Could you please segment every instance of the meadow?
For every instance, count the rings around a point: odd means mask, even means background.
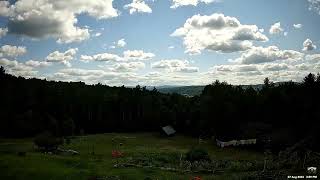
[[[81,179],[85,180],[92,179],[170,179],[191,179],[198,176],[202,179],[238,179],[242,177],[249,177],[251,173],[255,173],[261,171],[264,158],[263,154],[244,149],[234,148],[226,148],[222,149],[216,146],[211,139],[199,141],[197,138],[187,137],[178,135],[173,137],[163,137],[156,133],[132,133],[128,134],[117,133],[103,134],[73,137],[69,144],[64,144],[62,148],[78,151],[79,155],[58,154],[44,153],[38,152],[33,143],[33,139],[0,139],[0,179],[11,179],[24,180],[29,179],[36,180]],[[196,146],[205,149],[209,154],[211,159],[223,166],[216,167],[216,171],[211,173],[200,171],[183,171],[188,169],[181,164],[181,158],[184,158],[185,152]],[[111,155],[113,150],[117,150],[123,153],[123,157],[115,158]],[[129,162],[136,166],[114,166]],[[244,170],[244,164],[249,164],[250,167]],[[26,155],[19,155],[19,152],[26,152]],[[178,172],[173,169],[180,169]]]

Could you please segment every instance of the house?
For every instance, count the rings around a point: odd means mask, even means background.
[[[172,126],[168,125],[163,127],[162,128],[162,132],[163,132],[168,136],[173,136],[176,132]]]
[[[216,140],[217,146],[221,147],[222,148],[230,146],[248,145],[256,144],[257,142],[257,140],[255,139],[236,140],[226,141],[221,141],[217,139]]]

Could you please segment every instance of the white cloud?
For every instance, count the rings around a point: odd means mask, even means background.
[[[97,76],[101,76],[105,74],[105,71],[101,70],[95,70],[81,69],[69,68],[67,69],[63,69],[58,72],[61,73],[62,73],[68,76],[91,76],[89,75]]]
[[[282,23],[278,22],[274,24],[270,27],[269,33],[272,34],[279,34],[284,31],[282,27],[281,28],[281,24]]]
[[[115,54],[105,53],[100,53],[102,54],[91,55],[93,56],[85,55],[81,55],[81,58],[80,59],[85,62],[94,61],[122,61],[123,59],[123,58]]]
[[[173,46],[169,46],[168,49],[174,49],[176,47]]]
[[[296,29],[300,29],[304,26],[301,24],[293,24],[293,27]]]
[[[309,4],[309,10],[316,11],[320,16],[320,0],[308,0]]]
[[[6,67],[10,68],[12,70],[21,70],[25,71],[30,70],[33,68],[28,66],[27,66],[22,63],[19,62],[15,60],[9,60],[5,58],[1,58],[0,61],[0,65]]]
[[[109,69],[116,72],[121,72],[136,71],[142,69],[146,68],[145,67],[145,64],[142,62],[125,62],[121,63],[118,63],[114,64],[112,68]]]
[[[310,72],[315,73],[319,72],[320,68],[320,54],[304,55],[298,56],[296,60],[292,59],[284,59],[280,61],[272,61],[256,64],[229,64],[213,66],[209,71],[196,73],[200,75],[195,77],[194,73],[180,73],[183,72],[198,72],[198,67],[192,67],[189,62],[181,60],[166,60],[155,62],[152,66],[153,70],[160,70],[158,71],[152,71],[145,74],[137,74],[134,72],[144,68],[144,63],[140,62],[124,62],[113,64],[110,66],[103,66],[103,69],[77,69],[71,68],[63,69],[51,75],[45,75],[45,78],[51,80],[74,81],[82,81],[91,84],[100,82],[104,84],[122,86],[120,85],[133,86],[138,84],[143,85],[166,85],[170,84],[175,85],[183,85],[187,84],[191,85],[208,84],[217,79],[221,81],[226,81],[232,84],[259,84],[263,83],[263,78],[268,77],[274,82],[283,81],[287,81],[291,80],[296,81],[301,81],[305,75]],[[13,74],[34,77],[36,73],[32,68],[16,61],[12,62],[4,62],[11,65],[11,67],[16,67],[15,70],[10,70]],[[4,64],[1,60],[0,65]]]
[[[312,41],[313,40],[307,39],[303,42],[303,49],[301,50],[306,51],[311,51],[317,48]]]
[[[55,51],[51,53],[46,57],[46,61],[49,62],[56,62],[61,63],[68,67],[71,67],[70,61],[73,60],[78,50],[77,48],[72,48],[64,52]]]
[[[99,32],[97,33],[95,33],[94,36],[97,37],[101,36],[103,34]]]
[[[35,77],[35,76],[37,73],[38,72],[33,70],[33,69],[34,68],[19,62],[15,60],[9,60],[5,58],[0,58],[0,66],[3,66],[5,69],[7,73],[12,74],[18,76],[22,76],[27,78],[31,77]]]
[[[154,69],[161,69],[170,72],[176,72],[191,73],[198,72],[199,70],[199,68],[197,67],[190,66],[188,61],[184,60],[172,59],[168,60],[162,60],[154,63],[150,66]]]
[[[193,54],[199,54],[203,50],[207,49],[208,50],[223,52],[232,52],[243,51],[248,49],[252,47],[252,41],[268,41],[268,39],[259,29],[256,25],[242,25],[235,17],[231,17],[220,14],[213,14],[209,16],[195,15],[190,18],[185,22],[184,26],[177,29],[170,36],[178,37],[182,37],[184,41],[184,45],[186,46],[186,53]]]
[[[254,72],[259,71],[256,65],[217,65],[213,67],[212,66],[211,71],[218,72],[228,72],[226,73],[231,72]]]
[[[288,34],[288,32],[284,32],[284,36],[287,36]]]
[[[271,80],[276,82],[293,80],[294,81],[301,81],[309,73],[318,73],[320,69],[320,54],[312,54],[312,55],[296,52],[298,51],[286,50],[281,50],[276,47],[273,46],[265,48],[259,47],[255,47],[255,49],[250,52],[245,52],[237,59],[236,63],[227,64],[223,65],[216,65],[209,69],[209,71],[202,74],[201,83],[207,84],[211,82],[216,79],[227,82],[233,84],[258,84],[262,83],[265,77],[269,77]]]
[[[152,53],[148,53],[141,50],[126,50],[128,51],[124,51],[123,54],[125,60],[149,60],[156,56]]]
[[[9,9],[10,3],[7,1],[0,1],[0,16],[7,16],[9,14],[9,10],[11,9]]]
[[[141,50],[128,50],[123,52],[123,56],[121,56],[114,54],[108,53],[104,53],[93,55],[81,55],[81,61],[87,62],[92,61],[108,61],[112,62],[127,61],[138,61],[149,60],[155,56],[153,53],[148,53]]]
[[[118,39],[117,45],[118,47],[122,47],[126,46],[127,43],[126,43],[124,38],[123,38],[119,40]]]
[[[23,55],[27,52],[26,47],[22,46],[16,46],[6,45],[2,45],[4,46],[0,47],[0,57],[15,57]]]
[[[189,5],[196,6],[200,3],[204,3],[207,4],[215,2],[217,2],[217,0],[172,0],[172,4],[170,8],[177,8],[181,6],[187,6]]]
[[[266,64],[263,64],[262,66],[262,70],[265,71],[277,71],[288,70],[290,68],[288,64],[284,63],[270,63]]]
[[[299,59],[303,58],[303,54],[299,52],[292,50],[280,50],[278,47],[274,46],[270,46],[265,48],[263,47],[254,47],[248,50],[241,54],[241,56],[233,61],[234,62],[241,64],[256,64],[270,62],[281,60]]]
[[[319,62],[320,64],[320,54],[314,54],[310,55],[306,55],[305,59],[310,62],[317,63]]]
[[[77,16],[84,13],[97,19],[105,19],[118,16],[117,10],[113,8],[112,3],[113,0],[96,0],[92,1],[82,0],[67,0],[69,1],[61,0],[20,0],[9,6],[0,8],[0,15],[7,16],[9,20],[8,27],[9,32],[30,37],[34,39],[47,38],[55,38],[60,43],[69,43],[82,41],[89,38],[90,34],[88,29],[84,27],[80,27],[76,26],[78,21]],[[6,14],[2,13],[6,10]]]
[[[144,78],[141,77],[134,73],[130,72],[116,72],[108,70],[88,69],[83,69],[67,68],[69,69],[64,69],[60,70],[52,75],[47,75],[47,79],[51,80],[72,81],[81,81],[85,82],[89,84],[94,84],[99,83],[118,86],[124,85],[129,86],[133,86],[139,84]]]
[[[8,31],[8,29],[6,28],[0,28],[0,38],[6,35]]]
[[[25,64],[26,65],[34,68],[47,67],[52,65],[52,63],[50,62],[45,61],[41,61],[29,60],[30,61],[26,61]]]
[[[125,47],[127,44],[124,38],[121,38],[123,39],[119,39],[118,41],[113,42],[113,45],[109,46],[110,49],[121,48]]]
[[[144,0],[132,0],[132,3],[128,4],[124,6],[124,9],[129,9],[130,14],[139,13],[152,13],[152,9],[146,4]]]

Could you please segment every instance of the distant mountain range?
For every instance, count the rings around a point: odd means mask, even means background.
[[[200,95],[205,87],[206,86],[160,86],[155,88],[162,93],[175,93],[183,95],[193,96]]]
[[[160,93],[175,93],[183,95],[192,96],[200,95],[205,87],[206,86],[172,86],[168,85],[166,86],[159,86],[155,87]],[[251,87],[252,87],[256,90],[260,90],[263,86],[263,84],[258,84],[254,85],[240,85],[241,87],[245,89]],[[278,82],[274,84],[276,86],[286,82]],[[152,90],[154,87],[148,87],[146,88]]]

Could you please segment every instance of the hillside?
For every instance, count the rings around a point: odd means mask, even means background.
[[[159,92],[164,93],[168,93],[170,94],[175,93],[183,95],[193,96],[200,95],[205,87],[206,86],[158,86],[160,87],[155,87],[157,88]],[[260,90],[263,86],[262,84],[258,84],[256,85],[240,85],[241,87],[245,89],[251,87],[256,90]]]
[[[155,87],[157,88],[159,92],[164,93],[175,93],[183,95],[193,96],[200,95],[205,87],[206,86],[182,86],[174,87],[176,86],[170,87],[171,86],[167,86],[163,87]]]

